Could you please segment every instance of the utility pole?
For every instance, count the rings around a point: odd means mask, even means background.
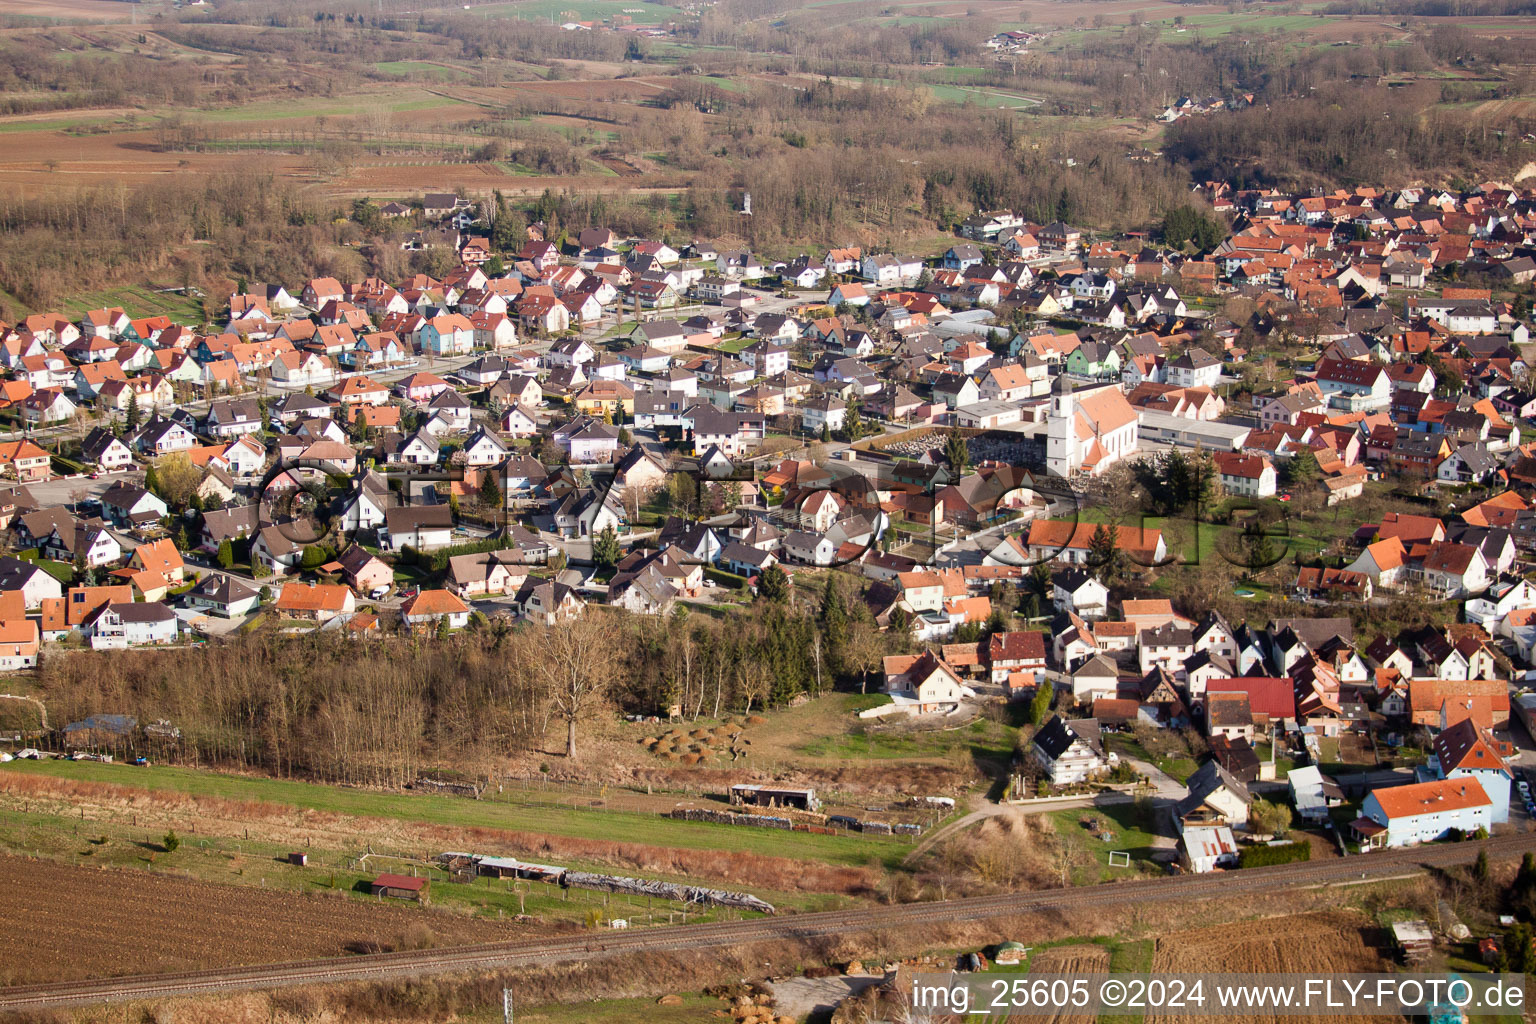
[[[504,987],[503,992],[503,1010],[504,1024],[513,1024],[513,1004],[512,989]]]

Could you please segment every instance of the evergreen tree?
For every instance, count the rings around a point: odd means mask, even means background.
[[[946,438],[944,449],[944,457],[952,472],[957,479],[965,474],[969,466],[969,452],[966,439],[959,429],[955,427],[950,430]]]
[[[226,570],[230,569],[234,563],[234,555],[231,541],[227,537],[219,543],[216,557],[220,567]]]
[[[622,557],[622,546],[616,532],[612,526],[608,525],[596,535],[592,543],[592,554],[594,562],[600,567],[605,569],[614,567]]]
[[[481,503],[486,507],[492,509],[499,509],[502,505],[502,494],[493,471],[488,471],[483,474],[479,494]]]
[[[848,638],[848,614],[839,582],[840,576],[835,573],[828,573],[818,617],[819,624],[831,650],[835,653],[841,650]]]
[[[1489,861],[1486,848],[1479,850],[1474,867],[1473,875],[1475,880],[1481,884],[1486,885],[1490,879],[1491,875]]]
[[[1284,473],[1286,483],[1293,487],[1301,487],[1313,483],[1320,477],[1321,473],[1316,456],[1310,448],[1302,448],[1285,464]]]
[[[1040,725],[1045,721],[1050,710],[1054,695],[1053,683],[1048,679],[1041,678],[1035,694],[1030,704],[1028,717],[1031,724]]]
[[[135,430],[140,422],[140,410],[136,391],[130,389],[125,415],[124,429],[129,432]]]
[[[790,583],[786,573],[782,568],[775,564],[770,566],[763,570],[759,577],[758,588],[759,596],[771,603],[779,603],[787,600],[790,592]]]
[[[1095,576],[1106,585],[1119,575],[1123,553],[1119,547],[1118,524],[1099,524],[1095,529],[1090,539],[1090,549],[1088,555],[1088,564],[1093,567]]]

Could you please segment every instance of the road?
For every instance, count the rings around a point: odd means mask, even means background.
[[[935,924],[986,920],[1050,910],[1242,896],[1405,877],[1429,869],[1468,863],[1485,847],[1494,859],[1517,857],[1531,848],[1530,836],[1510,834],[1479,843],[1440,844],[1415,849],[1384,851],[1332,862],[1306,862],[1225,873],[1156,878],[1063,890],[1050,890],[923,903],[761,918],[750,920],[535,939],[426,951],[407,951],[236,968],[58,983],[0,989],[0,1012],[85,1006],[109,1002],[219,994],[314,984],[376,982],[470,970],[502,970],[637,953],[721,948],[753,942],[795,940]]]

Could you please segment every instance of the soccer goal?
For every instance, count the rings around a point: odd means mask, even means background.
[[[1120,851],[1108,851],[1108,863],[1110,867],[1130,867],[1130,856],[1128,852]]]

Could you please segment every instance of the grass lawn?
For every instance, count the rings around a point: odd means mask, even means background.
[[[754,343],[755,339],[748,337],[738,337],[721,341],[715,348],[718,351],[733,355],[739,353]]]
[[[1157,837],[1154,820],[1156,810],[1150,802],[1136,801],[1100,807],[1054,811],[1047,814],[1058,835],[1070,851],[1072,881],[1074,885],[1088,885],[1119,880],[1159,870],[1151,859]],[[1108,862],[1110,852],[1125,852],[1131,856],[1130,867],[1109,867]],[[1091,820],[1097,823],[1093,829],[1084,824]],[[1111,838],[1100,838],[1107,833]]]
[[[1159,735],[1157,740],[1167,742],[1154,742],[1153,750],[1148,748],[1128,733],[1113,733],[1106,736],[1108,748],[1119,754],[1150,762],[1174,779],[1182,783],[1199,767],[1194,758],[1190,756],[1186,747],[1176,734]]]
[[[613,999],[531,1008],[516,1007],[516,1020],[521,1024],[629,1024],[641,1020],[649,1024],[691,1024],[711,1018],[712,1014],[726,1005],[722,1000],[700,995],[682,995],[682,1005],[661,1007],[654,999]],[[482,1014],[472,1015],[466,1019],[477,1021],[502,1021],[500,1008]]]
[[[670,820],[656,814],[576,808],[558,803],[559,794],[551,794],[546,803],[520,792],[517,802],[492,797],[478,801],[452,797],[349,789],[298,781],[242,777],[168,766],[155,766],[147,770],[130,766],[64,761],[16,761],[2,766],[7,770],[239,800],[263,801],[346,815],[404,820],[453,826],[508,829],[600,840],[616,839],[665,847],[710,850],[741,850],[762,855],[818,860],[836,864],[863,865],[875,856],[898,862],[912,844],[902,839],[848,835],[831,836]]]

